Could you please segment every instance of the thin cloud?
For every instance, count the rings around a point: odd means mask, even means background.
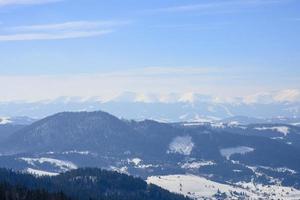
[[[53,24],[31,25],[25,26],[19,26],[7,28],[7,30],[18,31],[54,31],[71,30],[80,30],[85,29],[87,30],[100,28],[113,27],[122,25],[126,25],[130,23],[129,21],[70,21],[72,22],[68,22]]]
[[[0,75],[0,85],[5,85],[1,91],[0,97],[1,101],[16,101],[20,100],[35,101],[58,98],[62,96],[88,98],[97,97],[103,101],[112,100],[127,91],[131,91],[137,94],[134,98],[140,101],[150,101],[150,99],[157,99],[160,101],[172,101],[174,94],[184,94],[184,98],[179,98],[175,95],[176,99],[180,99],[186,101],[190,101],[197,98],[198,94],[204,94],[217,97],[221,100],[225,99],[229,100],[238,97],[245,98],[245,102],[255,102],[262,99],[266,100],[271,99],[275,101],[299,101],[300,88],[295,88],[295,90],[281,90],[288,88],[295,84],[288,83],[284,80],[277,85],[267,83],[262,80],[245,80],[249,74],[242,76],[241,79],[235,79],[236,75],[232,69],[226,69],[203,67],[178,67],[174,68],[166,67],[151,67],[146,68],[87,74],[53,75],[34,75],[30,76],[22,75],[6,75]],[[262,91],[272,91],[280,89],[280,93],[270,94],[258,93]],[[256,78],[257,72],[251,74]],[[259,94],[253,96],[252,94]]]
[[[219,22],[221,23],[216,23],[202,24],[198,23],[190,24],[192,23],[184,24],[174,24],[176,23],[170,24],[163,24],[151,26],[150,28],[157,29],[164,29],[186,31],[206,31],[217,30],[222,29],[228,26],[233,24],[229,22]]]
[[[58,2],[63,0],[0,0],[0,7],[8,6],[13,5],[35,5],[42,4],[53,3]]]
[[[150,10],[150,12],[194,12],[198,11],[207,12],[232,12],[233,10],[261,6],[269,4],[280,3],[284,2],[280,0],[233,0],[235,1],[230,0],[228,1],[218,1],[207,3],[192,4],[186,5],[181,5],[162,8],[161,8]]]
[[[31,25],[25,26],[7,27],[2,29],[5,33],[0,34],[0,41],[11,41],[46,40],[71,39],[77,38],[92,37],[100,36],[111,33],[115,31],[115,28],[130,23],[127,21],[72,21],[68,22],[53,24],[49,24]]]
[[[36,33],[18,34],[4,35],[0,35],[0,41],[20,41],[39,40],[51,40],[68,39],[81,38],[88,37],[92,37],[104,35],[113,32],[110,30],[106,30],[102,31],[88,31],[72,32],[56,33],[50,34]]]

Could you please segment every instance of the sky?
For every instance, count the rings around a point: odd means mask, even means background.
[[[76,96],[84,98],[98,97],[104,100],[109,100],[128,92],[138,93],[140,101],[146,101],[151,93],[162,98],[174,93],[192,98],[194,93],[209,95],[225,99],[240,97],[250,100],[259,95],[272,95],[275,99],[292,100],[300,100],[300,0],[294,0],[141,0],[0,0],[0,101],[14,101],[19,100],[34,101],[57,98],[63,96]]]

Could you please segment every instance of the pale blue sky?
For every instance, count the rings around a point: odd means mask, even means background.
[[[193,82],[192,74],[186,74],[182,82],[189,83],[178,92],[190,91],[201,92],[210,91],[209,87],[217,88],[219,83],[224,87],[233,89],[237,85],[243,88],[236,89],[236,97],[243,89],[245,93],[258,92],[266,90],[300,89],[299,83],[300,71],[300,0],[294,0],[150,0],[10,0],[0,0],[0,72],[2,79],[11,77],[13,81],[17,77],[42,75],[53,76],[84,74],[98,74],[105,73],[109,79],[109,73],[124,73],[128,70],[135,71],[142,68],[189,69],[210,69],[208,74],[202,74],[199,79],[209,79],[205,82]],[[141,91],[133,87],[129,86],[126,91]],[[163,78],[162,74],[154,74],[155,78]],[[194,85],[203,84],[207,88],[198,87]],[[172,92],[174,88],[164,89]],[[5,99],[10,99],[8,95],[4,95]],[[62,90],[60,96],[65,96]],[[144,88],[147,93],[148,85]],[[216,94],[217,90],[212,89]]]

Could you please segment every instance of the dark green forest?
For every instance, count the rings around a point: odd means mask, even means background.
[[[70,171],[53,177],[36,177],[31,175],[0,168],[0,178],[1,188],[0,190],[1,200],[33,200],[37,199],[50,200],[64,200],[69,198],[72,200],[187,200],[188,198],[175,194],[169,192],[155,185],[148,185],[146,182],[139,178],[118,173],[94,168],[87,168]]]
[[[71,199],[66,197],[62,192],[58,193],[49,193],[44,190],[29,190],[28,188],[21,186],[13,186],[9,184],[3,183],[1,184],[0,185],[0,200],[71,200]]]

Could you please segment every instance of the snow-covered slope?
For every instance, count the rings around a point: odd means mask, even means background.
[[[71,162],[69,161],[60,160],[56,159],[43,157],[41,158],[27,158],[23,157],[19,159],[27,163],[32,166],[37,166],[43,164],[47,164],[55,166],[60,169],[60,170],[65,172],[66,171],[70,170],[77,169],[77,166]]]
[[[33,168],[28,168],[25,172],[33,175],[36,176],[40,177],[41,176],[55,176],[59,175],[59,173],[47,172],[47,171],[32,169]]]
[[[167,176],[153,176],[148,178],[147,181],[149,183],[155,184],[159,186],[172,192],[179,193],[193,198],[200,199],[198,200],[207,198],[212,199],[217,199],[221,197],[223,199],[226,197],[230,199],[277,199],[294,200],[299,199],[300,195],[300,191],[293,188],[288,187],[284,187],[277,185],[265,185],[255,184],[251,182],[247,183],[242,182],[235,184],[227,184],[215,182],[202,177],[191,175],[171,175]]]
[[[255,150],[254,149],[250,147],[241,146],[237,146],[239,147],[225,148],[221,149],[220,151],[221,155],[225,157],[228,161],[230,159],[231,155],[238,154],[239,154],[243,155],[251,152]]]
[[[172,142],[171,142],[169,146],[169,151],[168,149],[167,153],[176,153],[184,155],[190,155],[194,146],[194,143],[192,142],[192,138],[189,136],[180,137],[182,136],[174,138]]]
[[[259,130],[263,130],[261,131],[266,130],[276,131],[284,135],[284,136],[288,136],[286,135],[290,132],[289,127],[285,126],[276,126],[272,127],[258,127],[254,129]]]

